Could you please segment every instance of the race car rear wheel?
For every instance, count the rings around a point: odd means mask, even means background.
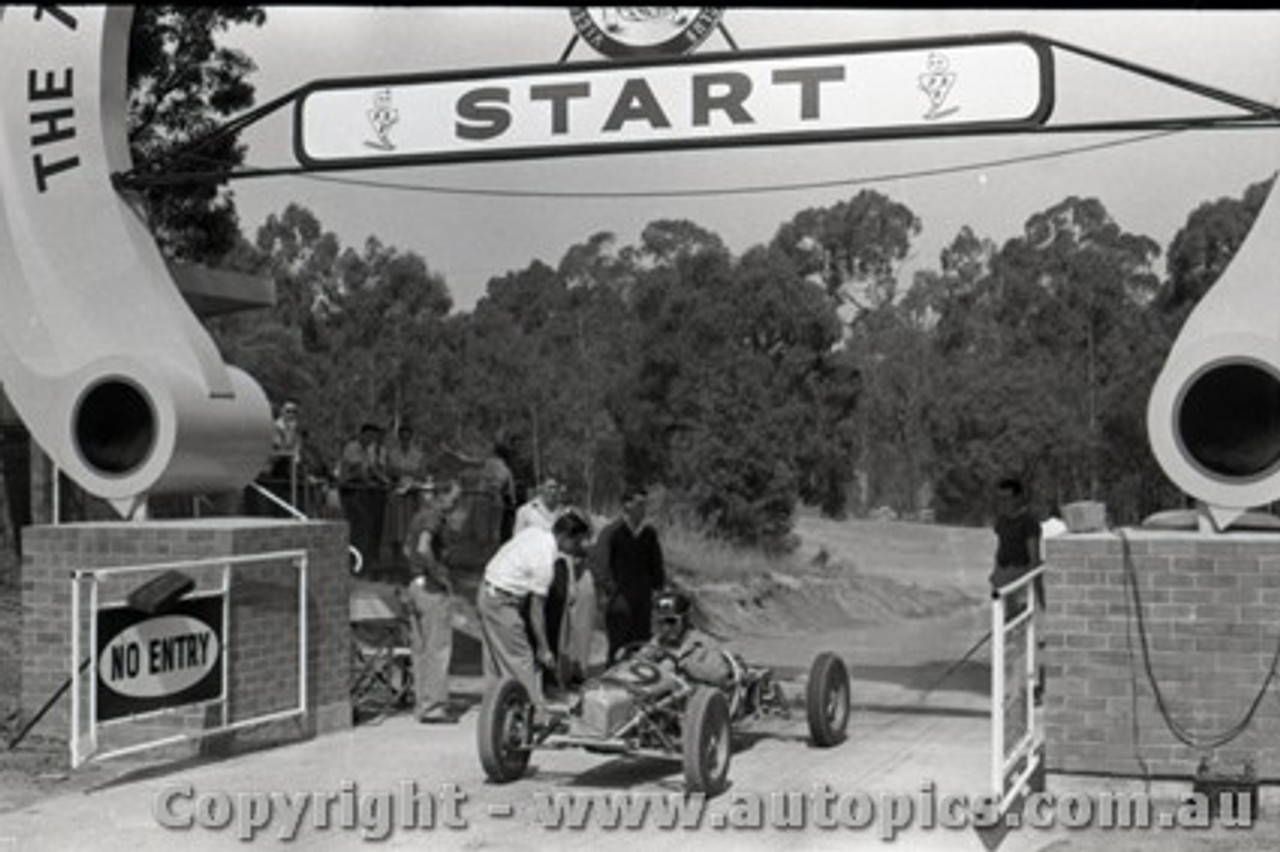
[[[504,679],[485,694],[481,707],[477,728],[478,746],[481,763],[487,777],[494,782],[505,783],[517,779],[525,772],[531,756],[531,702],[527,691],[521,683],[512,679]]]
[[[814,745],[821,747],[833,746],[845,741],[850,714],[850,682],[845,664],[835,653],[822,652],[812,662],[807,688],[806,700],[810,737]]]
[[[686,708],[683,720],[683,763],[687,789],[691,792],[699,792],[714,795],[726,789],[731,753],[731,729],[728,703],[723,693],[714,688],[703,686],[695,691]]]

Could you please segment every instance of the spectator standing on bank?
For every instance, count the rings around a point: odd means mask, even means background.
[[[520,505],[515,514],[513,529],[514,534],[529,526],[541,526],[550,530],[560,506],[563,493],[561,486],[554,478],[548,477],[543,480],[539,487],[538,492],[532,499]]]
[[[1005,477],[998,482],[996,488],[997,515],[994,526],[997,542],[993,571],[989,578],[993,590],[1003,587],[1032,571],[1041,563],[1041,525],[1031,512],[1022,482],[1014,477]],[[1037,606],[1044,607],[1044,595],[1042,577],[1033,581]],[[1025,589],[1015,594],[1008,611],[1016,613],[1027,596]]]
[[[333,484],[333,465],[320,448],[308,429],[304,428],[300,430],[300,444],[299,477],[302,484],[303,504],[300,508],[310,517],[329,516],[326,512],[329,491]]]
[[[415,440],[412,426],[406,423],[398,426],[396,440],[386,449],[387,476],[393,487],[388,497],[386,532],[392,554],[397,560],[401,558],[409,524],[418,506],[422,503],[416,490],[426,480],[426,461],[424,452]]]
[[[300,476],[297,469],[301,453],[301,433],[298,404],[289,399],[281,405],[273,422],[272,449],[256,479],[256,488],[265,490],[279,500],[295,506],[302,501]],[[257,489],[250,487],[244,491],[244,512],[256,516],[279,516],[287,513],[268,498],[262,496]]]
[[[374,423],[364,423],[356,438],[351,439],[344,447],[339,464],[339,491],[343,510],[350,527],[351,542],[360,552],[368,565],[379,560],[388,481],[382,444],[382,428]]]
[[[454,722],[457,718],[450,700],[448,671],[452,650],[452,578],[447,564],[446,531],[447,518],[460,492],[456,485],[445,491],[429,488],[421,492],[420,506],[407,526],[403,552],[408,561],[411,577],[407,593],[410,629],[416,716],[419,722]]]
[[[653,595],[665,587],[666,579],[663,554],[657,531],[646,521],[647,495],[643,489],[633,488],[624,493],[621,516],[611,523],[601,534],[596,555],[599,585],[605,600],[605,626],[608,639],[608,661],[613,664],[620,649],[629,644],[646,641],[652,637],[651,620]]]
[[[545,598],[554,576],[554,564],[557,558],[579,559],[585,554],[591,531],[590,523],[583,512],[567,508],[549,530],[534,526],[526,528],[501,546],[486,566],[477,599],[484,649],[485,675],[491,680],[503,676],[515,678],[523,684],[535,706],[545,711],[546,701],[541,686],[540,669],[553,670],[557,664],[545,629]]]
[[[289,478],[292,474],[292,467],[300,461],[302,444],[299,407],[295,401],[289,400],[282,405],[273,425],[273,462],[270,475],[274,478]]]
[[[490,528],[491,540],[500,543],[509,540],[513,533],[514,519],[517,503],[515,480],[511,467],[511,450],[503,441],[496,441],[490,454],[482,463],[482,476],[492,502],[490,509]]]

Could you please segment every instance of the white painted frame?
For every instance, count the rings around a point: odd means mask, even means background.
[[[255,554],[105,568],[78,568],[71,571],[71,719],[70,756],[72,769],[88,762],[118,757],[172,744],[191,741],[264,723],[303,716],[307,714],[309,626],[307,612],[308,578],[308,555],[306,550],[297,549]],[[98,667],[93,665],[88,688],[88,728],[81,737],[83,669],[81,641],[82,585],[88,582],[89,650],[94,653],[97,646],[97,613],[101,607],[98,595],[98,581],[101,576],[155,571],[221,568],[219,589],[211,593],[224,595],[222,622],[223,654],[221,698],[150,711],[104,722],[97,719],[96,692],[92,685]],[[293,707],[232,722],[229,718],[228,699],[230,656],[226,652],[226,643],[230,636],[230,575],[235,566],[287,560],[298,570],[298,686],[296,702]],[[205,730],[174,735],[102,752],[98,750],[99,730],[107,725],[144,718],[221,702],[221,724]]]

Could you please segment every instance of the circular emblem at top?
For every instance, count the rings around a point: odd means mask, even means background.
[[[599,53],[610,58],[682,55],[691,52],[705,40],[719,23],[724,9],[717,7],[655,7],[570,7],[571,18],[579,35]]]

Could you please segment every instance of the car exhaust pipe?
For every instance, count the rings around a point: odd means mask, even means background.
[[[1191,313],[1172,348],[1149,398],[1147,417],[1148,437],[1154,453],[1165,473],[1183,491],[1203,504],[1216,529],[1224,530],[1248,510],[1280,499],[1280,290],[1280,203],[1273,189],[1228,268]]]

